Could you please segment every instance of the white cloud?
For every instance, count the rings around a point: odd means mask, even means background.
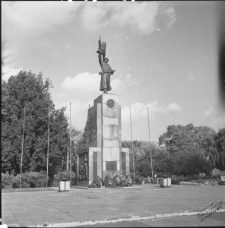
[[[81,2],[76,2],[76,4],[69,4],[66,2],[49,2],[45,1],[33,2],[34,1],[28,2],[20,2],[3,2],[2,5],[3,9],[2,12],[12,21],[19,25],[21,30],[23,29],[35,31],[36,29],[41,30],[45,30],[51,28],[52,26],[62,24],[68,21],[72,21],[71,15],[79,9]]]
[[[143,83],[143,79],[142,78],[138,79],[133,77],[132,76],[131,74],[127,74],[125,77],[126,79],[122,82],[127,86],[135,86],[141,83],[142,81]]]
[[[91,30],[95,30],[107,25],[107,22],[104,20],[103,19],[107,13],[107,12],[103,4],[101,3],[91,3],[93,4],[87,3],[84,8],[81,17],[83,26],[88,29]]]
[[[101,76],[97,73],[95,73],[83,72],[85,73],[81,73],[73,77],[68,77],[63,81],[62,86],[63,89],[77,89],[92,92],[99,91],[100,85]],[[121,84],[121,80],[119,79],[113,79],[111,82],[111,87],[112,85],[113,90],[117,90],[120,88]]]
[[[168,29],[170,29],[176,20],[176,18],[175,9],[171,6],[163,8],[162,13],[166,15],[168,18],[167,25]]]
[[[214,110],[212,106],[210,106],[204,113],[204,117],[208,117],[214,114]]]
[[[17,68],[19,69],[13,68],[11,68],[7,66],[3,66],[2,69],[2,80],[7,81],[8,81],[8,80],[12,75],[14,76],[18,74],[19,72],[20,71],[24,69],[20,68]]]
[[[157,14],[158,10],[159,4],[158,2],[142,2],[140,3],[136,2],[134,3],[121,3],[120,6],[120,10],[116,11],[115,12],[112,17],[111,20],[112,23],[118,23],[121,25],[125,25],[123,26],[129,25],[136,30],[136,28],[139,32],[144,33],[152,33],[155,29],[155,18]]]
[[[149,103],[145,105],[143,103],[139,103],[137,102],[130,106],[131,108],[131,113],[132,119],[133,121],[137,121],[141,119],[139,118],[147,117],[147,107],[149,110],[149,115],[151,119],[154,119],[156,114],[160,114],[158,113],[164,114],[173,112],[174,113],[181,112],[182,110],[181,106],[179,104],[175,103],[170,104],[166,106],[164,105],[158,105],[160,104],[156,101],[152,102],[154,103]],[[122,121],[126,122],[129,121],[130,121],[130,111],[129,107],[126,107],[122,108]]]
[[[84,72],[79,74],[74,77],[68,77],[63,81],[62,86],[63,89],[79,89],[89,91],[95,91],[99,89],[100,75],[96,73],[92,74],[88,72]]]
[[[116,90],[120,89],[122,85],[122,81],[119,79],[113,79],[111,83],[111,86],[113,90]]]
[[[225,128],[225,115],[221,116],[217,118],[214,118],[210,125],[210,126],[216,130],[217,131],[220,129]]]
[[[120,27],[130,26],[134,32],[138,32],[144,34],[148,34],[153,33],[156,29],[156,16],[163,17],[167,24],[167,28],[171,28],[176,19],[175,12],[174,8],[171,6],[167,6],[163,3],[157,2],[114,2],[102,3],[98,2],[93,4],[86,4],[83,10],[82,15],[82,23],[85,28],[90,30],[97,29],[111,25],[122,26]],[[163,7],[159,6],[163,5]]]
[[[211,106],[203,113],[203,116],[205,120],[206,120],[208,125],[213,128],[217,131],[220,129],[225,127],[225,115],[220,113],[219,110],[217,110]]]
[[[181,106],[180,105],[176,103],[171,103],[173,104],[170,104],[166,107],[168,111],[179,112],[183,111],[182,110]]]
[[[71,122],[72,126],[77,128],[81,130],[84,129],[85,124],[87,119],[87,111],[89,107],[89,103],[92,107],[94,101],[84,102],[78,100],[74,100],[72,101],[71,102]],[[55,105],[56,109],[63,108],[61,107],[66,107],[65,113],[69,120],[70,114],[70,102],[64,102],[62,103],[56,103]]]
[[[150,34],[156,30],[156,16],[162,18],[170,29],[176,19],[174,8],[162,2],[106,2],[95,2],[91,3],[81,2],[73,2],[68,4],[67,2],[49,2],[45,1],[33,2],[3,2],[2,5],[3,10],[2,11],[4,15],[18,26],[20,30],[27,31],[31,34],[35,35],[40,34],[40,31],[45,31],[48,29],[52,29],[56,25],[73,22],[75,20],[80,20],[81,24],[87,29],[93,31],[107,26],[114,25],[123,27],[128,26],[135,32],[138,32],[144,34]]]

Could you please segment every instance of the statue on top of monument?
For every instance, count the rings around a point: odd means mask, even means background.
[[[108,58],[105,58],[106,52],[106,44],[105,42],[101,42],[101,38],[100,36],[99,43],[99,47],[97,53],[98,53],[99,63],[101,67],[102,71],[102,72],[98,73],[101,75],[100,87],[100,91],[104,91],[104,93],[106,93],[112,89],[110,83],[110,75],[112,75],[113,74],[115,70],[112,70],[111,66],[108,64],[109,60]]]

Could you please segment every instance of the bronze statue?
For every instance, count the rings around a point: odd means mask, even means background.
[[[106,44],[105,42],[101,42],[101,38],[100,36],[99,43],[99,47],[97,53],[98,53],[99,63],[101,67],[102,70],[103,71],[98,73],[101,75],[100,87],[100,91],[104,91],[104,93],[106,93],[112,89],[110,83],[110,75],[112,75],[113,74],[115,70],[112,70],[111,66],[108,64],[109,60],[108,58],[105,58],[106,52]]]

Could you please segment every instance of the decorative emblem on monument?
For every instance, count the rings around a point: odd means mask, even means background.
[[[110,99],[107,101],[108,108],[109,107],[111,108],[114,107],[115,103],[114,100]]]

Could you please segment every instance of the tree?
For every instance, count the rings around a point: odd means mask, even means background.
[[[219,154],[219,158],[218,165],[217,167],[221,170],[225,170],[225,128],[223,128],[219,130],[216,136],[216,141],[217,149]]]
[[[167,131],[167,132],[160,136],[159,139],[159,145],[165,145],[168,151],[171,153],[179,152],[194,153],[202,154],[203,156],[211,161],[212,165],[216,166],[216,162],[218,159],[218,154],[216,146],[216,142],[215,139],[216,133],[213,129],[206,126],[200,127],[194,127],[193,124],[189,124],[185,126],[180,125],[176,125],[178,126],[172,125],[168,126]]]
[[[25,109],[25,127],[24,142],[23,165],[23,171],[37,171],[46,170],[46,160],[48,144],[47,140],[48,138],[48,119],[49,119],[50,133],[50,145],[49,164],[50,170],[54,167],[60,165],[62,158],[66,156],[66,150],[69,140],[67,119],[65,115],[65,108],[55,110],[55,107],[50,95],[49,89],[52,85],[51,81],[47,79],[43,82],[42,72],[37,75],[29,71],[20,71],[17,76],[11,76],[8,81],[2,83],[2,101],[1,106],[2,110],[1,114],[2,132],[2,142],[1,146],[2,150],[2,172],[14,171],[19,174],[21,157],[21,149],[23,126],[23,119],[24,107]],[[51,110],[49,118],[49,110]]]
[[[129,162],[130,170],[133,174],[134,171],[133,168],[133,153],[134,151],[134,157],[135,169],[135,173],[138,175],[142,173],[139,169],[141,159],[145,153],[144,149],[144,145],[148,144],[146,143],[148,142],[135,140],[133,142],[133,152],[132,153],[132,148],[131,141],[124,141],[126,140],[122,141],[122,147],[127,148],[129,148],[130,151],[129,156]]]
[[[151,164],[150,155],[150,147],[151,149],[152,156],[153,172],[156,173],[169,173],[171,168],[170,167],[170,157],[169,159],[170,154],[166,152],[167,151],[162,148],[158,148],[158,147],[155,143],[151,142],[149,146],[149,142],[145,141],[141,141],[133,140],[133,145],[135,165],[136,174],[139,175],[147,177],[148,176],[152,176]],[[133,154],[131,151],[131,142],[129,141],[123,141],[122,143],[122,147],[126,147],[130,149],[130,171],[133,172]]]
[[[159,137],[159,145],[164,145],[169,153],[171,154],[173,167],[172,172],[178,175],[189,175],[196,174],[202,172],[209,174],[210,170],[218,165],[220,155],[217,148],[216,137],[216,133],[213,129],[206,126],[194,127],[192,123],[185,126],[179,125],[171,125],[167,127],[167,132]]]
[[[77,155],[78,151],[83,151],[85,148],[85,144],[83,138],[83,132],[74,128],[75,127],[71,127],[71,145],[72,163],[72,168],[71,170],[76,173],[77,167]]]
[[[171,154],[167,151],[165,147],[158,147],[155,154],[153,157],[153,166],[155,174],[170,174],[171,176],[173,169],[173,160]]]

